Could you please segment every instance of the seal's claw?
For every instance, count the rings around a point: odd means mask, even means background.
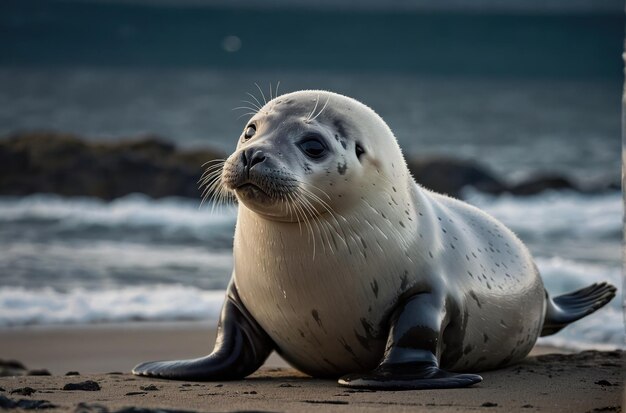
[[[159,371],[162,366],[165,362],[144,362],[139,364],[132,369],[132,374],[139,376],[158,377],[160,376]]]
[[[359,388],[385,390],[407,390],[460,388],[470,386],[483,380],[480,375],[472,374],[458,374],[445,371],[433,366],[430,366],[419,369],[419,368],[412,372],[408,372],[404,369],[399,369],[402,371],[395,371],[389,368],[378,368],[370,372],[362,374],[350,374],[339,379],[338,383],[343,386],[355,388]]]
[[[137,365],[131,370],[131,373],[134,375],[142,376],[143,375],[146,373],[146,365],[150,363],[149,362],[145,362]]]

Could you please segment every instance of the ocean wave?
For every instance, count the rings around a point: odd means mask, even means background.
[[[212,289],[225,288],[232,271],[233,259],[231,250],[218,250],[199,245],[154,245],[122,241],[92,241],[88,242],[60,240],[49,244],[26,242],[15,242],[2,246],[0,253],[0,286],[24,287],[31,289],[44,285],[59,291],[68,291],[72,288],[80,287],[90,289],[105,287],[119,288],[144,284],[182,284],[204,289]]]
[[[546,288],[551,295],[557,295],[581,288],[592,283],[609,282],[617,287],[621,287],[621,268],[617,266],[594,263],[589,263],[558,257],[553,257],[549,258],[534,258],[538,267]],[[619,306],[616,300],[615,304]]]
[[[77,324],[139,320],[161,321],[183,319],[204,320],[217,318],[232,266],[232,233],[236,216],[235,207],[213,212],[210,206],[199,209],[198,201],[176,198],[154,200],[141,195],[133,195],[109,202],[87,198],[67,198],[51,195],[35,195],[21,198],[0,197],[0,327],[40,324]],[[547,193],[530,197],[490,196],[469,192],[469,201],[498,218],[518,233],[532,247],[547,290],[553,296],[578,289],[595,282],[608,281],[621,289],[621,270],[612,248],[619,248],[622,210],[621,197],[618,193],[588,196],[565,192]],[[541,343],[575,348],[623,348],[624,338],[620,295],[605,308],[566,328],[559,334],[541,339]],[[584,257],[574,252],[594,248],[602,249]],[[560,249],[548,247],[573,240],[577,243]],[[93,228],[106,228],[106,238]],[[194,236],[176,238],[180,232]],[[155,231],[162,235],[157,242]],[[42,223],[47,231],[40,231]]]
[[[67,227],[75,227],[97,225],[135,228],[140,227],[202,228],[220,226],[234,227],[236,215],[236,207],[213,208],[209,205],[200,206],[200,201],[175,197],[159,199],[153,199],[141,194],[129,195],[109,202],[88,197],[70,198],[48,194],[37,194],[24,197],[0,197],[0,221],[55,221]]]
[[[121,289],[108,289],[97,291],[92,291],[78,288],[64,293],[48,288],[33,290],[11,287],[0,288],[0,327],[32,325],[78,324],[105,322],[192,320],[217,320],[226,292],[219,290],[205,290],[177,285],[156,285],[147,287],[128,287]]]
[[[144,227],[184,228],[196,231],[212,227],[233,228],[236,217],[236,206],[214,209],[209,204],[201,207],[198,200],[179,198],[152,199],[141,194],[134,194],[108,202],[92,198],[67,198],[55,195],[38,194],[24,197],[0,197],[0,222],[31,221],[53,221],[65,227],[102,226],[139,228]],[[546,192],[535,196],[519,197],[504,195],[496,197],[469,190],[465,194],[468,202],[480,208],[500,220],[516,232],[533,237],[566,235],[570,236],[621,237],[622,205],[621,193],[617,192],[595,195],[586,195],[565,191]]]
[[[6,246],[0,255],[0,264],[5,260],[35,259],[44,255],[51,265],[56,262],[68,264],[72,260],[76,265],[89,264],[95,273],[100,268],[112,267],[117,268],[134,268],[146,271],[153,271],[159,268],[182,267],[225,270],[232,267],[232,253],[228,252],[213,251],[200,246],[194,247],[149,245],[129,243],[123,241],[115,242],[103,242],[99,241],[86,244],[73,244],[59,243],[44,246],[27,243],[14,243]]]
[[[470,190],[465,192],[467,201],[488,213],[501,221],[510,228],[525,238],[565,236],[572,237],[598,237],[621,238],[622,231],[621,226],[623,210],[621,192],[611,192],[603,194],[589,195],[566,191],[549,191],[538,195],[525,197],[517,197],[509,195],[503,195],[496,197]]]

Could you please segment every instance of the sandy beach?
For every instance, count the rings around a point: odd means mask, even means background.
[[[501,370],[481,373],[485,381],[471,388],[450,390],[389,392],[358,391],[341,388],[334,381],[312,379],[291,368],[274,353],[263,368],[245,380],[229,382],[209,383],[178,382],[134,377],[128,373],[136,363],[145,360],[200,356],[210,349],[214,340],[214,326],[207,323],[183,323],[137,323],[80,327],[33,327],[0,330],[0,358],[18,360],[29,369],[46,369],[53,375],[0,377],[0,400],[7,406],[23,401],[20,407],[37,406],[33,401],[46,400],[51,411],[115,412],[128,407],[163,410],[194,411],[287,411],[301,412],[318,411],[536,411],[575,412],[620,411],[623,400],[623,370],[621,352],[588,352],[570,353],[559,349],[536,347],[524,363]],[[62,390],[68,383],[83,383],[89,380],[98,383],[99,391]],[[70,370],[80,375],[65,376]],[[29,386],[35,392],[21,390]]]

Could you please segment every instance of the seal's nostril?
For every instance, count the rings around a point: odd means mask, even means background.
[[[256,164],[263,162],[266,158],[262,152],[258,151],[253,156],[250,162],[250,168],[251,168]]]
[[[262,150],[251,148],[242,153],[242,161],[245,167],[249,170],[255,165],[264,162],[266,158]]]

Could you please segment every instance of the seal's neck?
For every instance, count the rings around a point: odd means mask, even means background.
[[[368,255],[388,254],[389,249],[397,249],[399,245],[407,249],[413,248],[420,240],[427,243],[430,231],[422,224],[429,221],[421,219],[429,212],[428,198],[421,193],[421,189],[410,178],[406,185],[379,185],[377,188],[365,191],[358,201],[348,210],[340,210],[326,213],[306,222],[283,222],[271,220],[258,214],[241,204],[239,208],[237,226],[235,237],[235,254],[256,252],[263,256],[277,256],[312,257],[335,256],[341,251],[364,258]]]

